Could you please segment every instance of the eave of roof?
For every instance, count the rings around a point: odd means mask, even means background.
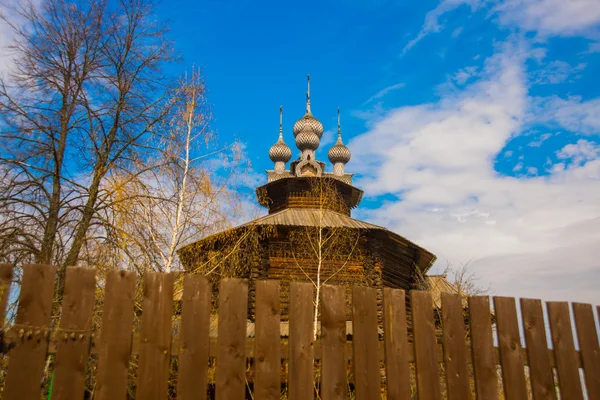
[[[288,208],[259,218],[249,222],[207,237],[195,243],[205,241],[232,230],[253,226],[308,226],[341,227],[354,229],[375,230],[381,231],[387,233],[390,239],[401,242],[408,247],[417,248],[426,254],[427,265],[421,265],[420,260],[416,263],[420,265],[422,273],[428,270],[436,259],[436,256],[423,248],[400,235],[388,230],[387,228],[352,218],[344,214],[326,209],[294,208]],[[180,251],[195,244],[193,243],[179,249]]]

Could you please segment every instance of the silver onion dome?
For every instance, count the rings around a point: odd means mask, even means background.
[[[320,141],[319,136],[309,129],[305,129],[297,134],[296,139],[296,145],[300,151],[310,150],[315,150],[319,147]]]
[[[269,155],[270,159],[274,162],[282,162],[286,163],[290,160],[292,156],[292,152],[289,146],[284,142],[282,137],[280,136],[279,140],[271,147],[269,151]]]
[[[334,146],[332,146],[328,152],[328,157],[330,162],[334,164],[337,163],[343,163],[345,164],[349,162],[351,158],[351,153],[349,149],[344,145],[341,139],[341,136],[338,136],[338,139]]]
[[[284,142],[283,137],[282,121],[283,113],[282,106],[280,106],[280,117],[279,138],[277,142],[270,148],[269,152],[269,156],[271,160],[275,163],[280,162],[287,163],[291,158],[292,152],[289,146]]]
[[[322,123],[315,118],[310,112],[310,109],[303,117],[294,124],[293,131],[295,137],[305,130],[309,130],[313,132],[317,135],[319,139],[322,137],[324,130]]]
[[[339,106],[338,108],[338,137],[336,142],[329,151],[328,154],[329,161],[333,164],[341,163],[345,164],[349,162],[351,158],[351,152],[343,143],[341,135],[340,112]]]
[[[294,124],[293,131],[295,137],[299,135],[303,131],[309,130],[313,132],[317,135],[319,139],[322,137],[324,130],[322,123],[313,116],[311,112],[310,105],[310,75],[308,75],[308,88],[306,94],[306,111],[305,115]]]

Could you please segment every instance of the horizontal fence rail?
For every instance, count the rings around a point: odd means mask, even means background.
[[[278,281],[257,281],[253,320],[249,321],[248,282],[240,279],[224,279],[219,282],[217,306],[213,305],[213,288],[205,276],[146,273],[141,282],[133,272],[115,270],[98,280],[94,269],[67,267],[64,290],[58,298],[55,292],[56,268],[44,265],[24,265],[20,285],[10,292],[14,267],[0,263],[0,321],[3,364],[1,399],[39,399],[43,395],[50,399],[230,399],[400,399],[600,399],[600,350],[594,308],[590,304],[557,302],[524,299],[478,296],[465,298],[457,294],[441,293],[441,309],[436,309],[429,292],[384,288],[382,293],[373,288],[357,286],[351,288],[351,305],[347,301],[346,287],[322,286],[316,339],[314,335],[315,289],[311,283],[291,282],[289,300],[289,337],[281,336],[280,285]],[[18,293],[16,313],[6,308],[13,301],[9,293]],[[217,319],[217,335],[210,331],[213,318]],[[253,324],[253,338],[248,335],[248,325]]]

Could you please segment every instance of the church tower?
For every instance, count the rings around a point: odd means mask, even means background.
[[[185,246],[178,251],[186,270],[205,274],[216,282],[224,277],[235,276],[249,279],[250,300],[253,296],[254,281],[262,279],[276,279],[281,282],[282,300],[282,313],[286,313],[288,288],[291,281],[326,282],[330,284],[356,285],[413,289],[435,261],[433,254],[405,238],[380,226],[352,218],[351,211],[359,205],[364,192],[352,184],[353,175],[347,172],[346,167],[351,158],[351,150],[343,143],[339,107],[337,111],[337,141],[327,152],[332,172],[326,171],[327,165],[315,156],[324,132],[322,123],[312,114],[309,75],[305,114],[293,125],[292,133],[300,156],[290,162],[293,153],[284,140],[283,111],[280,107],[278,140],[267,152],[275,167],[267,172],[267,183],[256,189],[258,203],[268,210],[268,215]]]

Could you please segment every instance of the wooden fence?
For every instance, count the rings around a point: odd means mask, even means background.
[[[210,339],[211,286],[203,276],[189,275],[184,276],[180,326],[175,334],[172,323],[174,308],[174,274],[145,274],[140,332],[134,335],[134,296],[137,278],[133,272],[111,271],[103,281],[102,320],[100,332],[93,332],[92,319],[97,283],[94,269],[68,268],[58,327],[50,327],[56,272],[54,266],[24,265],[15,322],[3,327],[2,350],[9,357],[2,397],[7,400],[41,399],[41,379],[48,366],[48,354],[54,354],[51,399],[82,399],[88,374],[95,373],[94,399],[107,400],[126,399],[130,378],[130,360],[137,357],[135,399],[167,399],[176,392],[176,399],[205,399],[209,392],[218,399],[280,399],[283,386],[288,399],[359,399],[462,399],[554,399],[600,399],[600,350],[592,305],[574,303],[572,307],[579,350],[576,349],[568,302],[548,302],[547,309],[552,349],[548,346],[542,301],[521,298],[520,305],[524,338],[521,337],[515,298],[493,297],[493,315],[488,297],[470,297],[466,308],[462,297],[444,293],[438,319],[429,292],[410,291],[410,330],[407,326],[405,291],[385,288],[383,292],[383,322],[379,325],[376,288],[352,287],[352,338],[348,338],[345,288],[334,286],[323,287],[321,302],[321,333],[318,341],[313,342],[313,286],[307,283],[292,283],[290,290],[289,338],[280,338],[279,283],[275,281],[257,281],[255,338],[247,337],[248,284],[243,280],[224,279],[219,286],[218,340]],[[3,324],[13,267],[0,264],[0,320]],[[209,366],[214,358],[215,378],[209,378]],[[93,356],[98,360],[92,372],[88,365]]]

